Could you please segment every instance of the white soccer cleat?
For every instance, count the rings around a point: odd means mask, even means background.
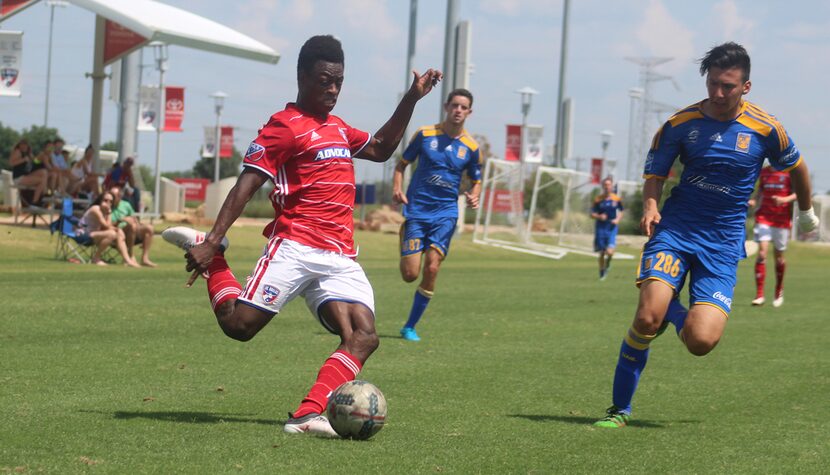
[[[784,301],[783,293],[782,293],[774,299],[772,305],[777,308],[783,305]]]
[[[336,438],[340,437],[334,430],[326,417],[315,413],[311,413],[299,418],[290,417],[285,423],[284,428],[284,432],[290,434],[296,434],[307,433],[325,437]]]
[[[752,300],[751,304],[754,306],[760,306],[764,304],[765,302],[765,298],[762,296]]]
[[[176,226],[167,229],[162,232],[162,238],[166,241],[186,251],[190,250],[193,247],[204,242],[207,233],[183,226]],[[229,243],[227,236],[221,240],[220,249],[223,251],[228,249]]]

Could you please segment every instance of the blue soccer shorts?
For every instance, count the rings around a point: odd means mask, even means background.
[[[696,253],[678,251],[658,240],[651,240],[645,245],[638,269],[637,286],[647,280],[659,280],[671,286],[678,295],[682,289],[688,273],[690,277],[689,282],[690,305],[702,304],[714,306],[722,311],[727,317],[730,313],[734,290],[737,280],[737,260],[728,258],[722,259],[703,259]]]
[[[400,232],[401,256],[406,256],[424,252],[426,248],[431,247],[435,249],[444,257],[448,254],[450,243],[456,227],[457,218],[452,217],[450,218],[438,218],[434,220],[414,219],[408,219],[402,224]]]
[[[597,252],[603,251],[607,249],[614,249],[616,246],[617,226],[611,229],[596,229],[594,243],[594,251]]]

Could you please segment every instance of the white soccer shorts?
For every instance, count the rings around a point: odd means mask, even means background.
[[[787,246],[790,230],[786,228],[773,227],[766,224],[756,224],[754,227],[754,240],[757,242],[768,241],[772,241],[775,249],[779,251],[785,251]]]
[[[275,237],[270,240],[238,299],[254,307],[273,314],[278,313],[284,305],[298,296],[303,296],[310,311],[329,332],[336,333],[321,317],[319,311],[322,305],[330,301],[341,301],[363,304],[375,315],[373,290],[361,266],[352,259],[336,252],[328,251],[304,245],[294,241]]]

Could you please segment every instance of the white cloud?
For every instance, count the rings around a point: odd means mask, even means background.
[[[725,0],[713,6],[713,12],[715,19],[715,23],[719,29],[723,39],[727,41],[734,41],[745,44],[744,46],[749,47],[748,43],[754,30],[756,23],[742,14],[734,0]]]
[[[666,64],[663,70],[672,73],[679,72],[687,67],[694,55],[693,32],[673,17],[661,0],[650,0],[646,8],[642,22],[635,28],[635,34],[642,51],[648,55],[662,57],[672,57],[676,60]]]
[[[481,0],[479,4],[480,8],[485,12],[510,16],[524,15],[536,12],[547,12],[554,8],[558,12],[562,11],[561,1],[555,3],[550,0]]]

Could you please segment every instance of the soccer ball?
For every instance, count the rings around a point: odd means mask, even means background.
[[[360,380],[345,382],[330,394],[327,406],[327,416],[332,427],[341,437],[362,440],[368,439],[378,432],[385,423],[387,412],[387,404],[384,396],[378,388],[369,382]]]

